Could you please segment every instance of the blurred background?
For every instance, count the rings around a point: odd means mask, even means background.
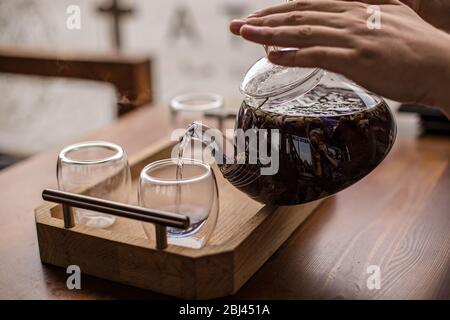
[[[260,46],[247,43],[228,33],[228,24],[231,19],[245,16],[256,8],[280,2],[275,0],[151,0],[0,0],[0,166],[4,166],[52,146],[78,137],[112,122],[118,115],[117,99],[127,100],[126,93],[130,89],[120,90],[123,81],[86,81],[85,78],[126,78],[140,68],[148,66],[141,61],[148,61],[151,66],[148,83],[151,93],[143,98],[143,102],[166,103],[176,94],[194,91],[215,92],[227,97],[239,96],[238,85],[247,68],[264,53]],[[46,66],[54,66],[68,77],[55,77],[47,72],[52,68]],[[72,18],[79,8],[79,29]],[[109,68],[108,62],[121,66],[116,69]],[[82,61],[81,68],[72,62]]]

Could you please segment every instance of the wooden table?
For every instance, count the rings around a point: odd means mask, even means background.
[[[450,138],[434,136],[419,136],[414,116],[398,115],[399,134],[394,148],[386,160],[372,173],[362,181],[326,201],[265,264],[233,298],[258,298],[291,299],[303,298],[362,299],[417,299],[450,298]],[[41,192],[44,187],[56,187],[55,164],[59,147],[35,156],[0,173],[0,299],[98,299],[121,298],[166,298],[154,293],[87,276],[82,276],[82,290],[68,291],[65,270],[40,264],[33,209],[41,203]],[[116,123],[86,138],[108,140],[122,145],[127,153],[131,155],[170,133],[169,115],[165,107],[142,109],[124,117]],[[368,265],[379,265],[381,272],[381,290],[369,290],[366,286]]]

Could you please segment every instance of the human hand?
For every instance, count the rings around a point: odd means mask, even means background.
[[[399,0],[403,3],[407,5],[413,9],[414,11],[418,12],[420,8],[421,4],[421,0]],[[362,0],[362,2],[366,2],[368,1]]]
[[[259,10],[246,19],[233,21],[229,27],[232,32],[250,41],[270,46],[296,48],[300,50],[280,51],[271,51],[268,56],[271,62],[285,66],[318,67],[342,74],[366,88],[374,92],[397,101],[410,102],[442,107],[450,114],[450,96],[447,91],[450,81],[450,35],[433,27],[422,19],[409,7],[397,0],[365,0],[373,4],[378,4],[381,10],[381,28],[372,30],[367,27],[367,20],[369,16],[367,12],[368,3],[353,1],[322,0],[302,0],[274,6]]]

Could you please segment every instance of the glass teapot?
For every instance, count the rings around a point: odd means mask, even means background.
[[[236,118],[235,130],[231,140],[225,138],[219,130],[215,130],[198,123],[192,124],[185,134],[195,139],[199,139],[213,150],[213,154],[223,176],[237,188],[259,202],[271,205],[293,205],[309,202],[335,194],[360,180],[378,166],[392,148],[396,135],[396,124],[392,113],[382,98],[365,90],[342,76],[319,69],[291,68],[273,65],[266,58],[262,58],[249,69],[240,87],[245,96]]]

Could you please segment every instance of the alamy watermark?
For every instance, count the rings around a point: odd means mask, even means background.
[[[66,281],[66,285],[69,290],[73,290],[75,289],[80,290],[81,288],[81,270],[79,266],[77,265],[69,265],[66,270],[66,273],[69,274],[69,275]]]
[[[280,139],[280,134],[278,129],[226,129],[225,137],[218,129],[208,128],[204,130],[195,130],[190,145],[185,147],[183,151],[183,158],[192,158],[208,164],[215,162],[219,165],[230,164],[236,164],[240,165],[253,164],[261,166],[260,171],[261,175],[273,175],[277,174],[279,169]],[[187,129],[177,129],[172,132],[171,141],[179,141],[180,137],[184,135]],[[178,159],[180,144],[177,144],[172,150],[172,159]],[[197,128],[204,128],[200,123]]]
[[[369,274],[369,276],[366,281],[366,285],[369,290],[380,290],[381,288],[381,270],[380,266],[376,265],[369,265],[366,270],[367,274]]]
[[[369,16],[366,23],[368,29],[373,30],[377,30],[381,29],[381,10],[380,6],[376,5],[369,5],[367,8],[367,14],[369,14]]]
[[[66,28],[69,30],[80,30],[81,28],[81,8],[77,5],[69,5],[66,10],[66,13],[68,16],[66,20]]]

